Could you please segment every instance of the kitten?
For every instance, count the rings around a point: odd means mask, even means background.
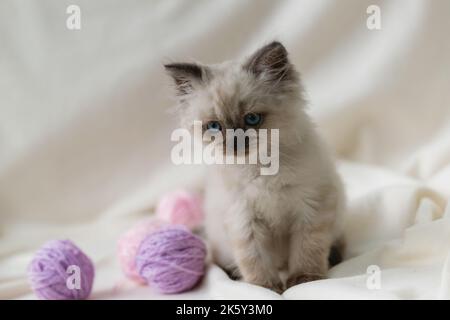
[[[260,175],[260,165],[211,165],[204,186],[206,219],[205,228],[214,261],[226,270],[250,283],[266,287],[279,292],[296,284],[324,278],[329,267],[330,248],[340,237],[341,214],[344,207],[344,192],[333,162],[326,150],[305,110],[305,102],[302,96],[302,86],[297,72],[289,60],[285,47],[280,42],[271,42],[243,61],[222,63],[218,65],[203,65],[196,63],[172,63],[164,66],[174,80],[179,99],[178,109],[182,124],[190,129],[195,119],[205,124],[204,130],[247,129],[279,129],[279,172],[274,175]]]

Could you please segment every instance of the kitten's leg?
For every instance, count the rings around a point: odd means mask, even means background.
[[[287,288],[302,283],[321,279],[325,278],[328,268],[328,257],[331,244],[329,223],[322,223],[313,225],[294,225],[292,230],[290,244],[290,252],[288,273],[287,284]]]
[[[325,278],[329,267],[329,262],[328,260],[333,240],[340,233],[341,223],[340,216],[343,209],[344,194],[338,180],[335,185],[325,186],[319,189],[319,196],[316,201],[310,202],[320,204],[320,208],[312,205],[303,208],[303,218],[299,217],[291,226],[290,252],[287,283],[288,288],[294,285],[306,282]]]
[[[271,234],[263,224],[252,220],[245,228],[233,233],[232,238],[234,253],[237,265],[244,281],[271,289],[279,293],[283,292],[283,284],[279,277],[278,269],[274,264],[273,254],[270,250]]]

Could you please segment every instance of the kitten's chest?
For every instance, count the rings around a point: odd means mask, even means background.
[[[263,177],[263,178],[253,180],[238,184],[234,190],[230,189],[231,193],[232,202],[241,204],[244,207],[246,218],[251,219],[257,219],[263,221],[272,227],[281,228],[289,226],[293,219],[297,219],[301,217],[303,209],[303,192],[301,187],[285,185],[281,181]]]
[[[300,185],[293,186],[283,183],[285,181],[279,177],[261,177],[254,179],[246,179],[239,175],[225,174],[211,175],[209,181],[208,194],[213,203],[215,214],[225,215],[225,221],[231,220],[233,224],[238,220],[258,219],[272,227],[278,227],[289,226],[293,219],[298,221],[309,209],[305,204],[305,200],[309,191]]]
[[[272,226],[288,226],[293,217],[297,212],[300,193],[298,191],[290,188],[267,188],[266,185],[255,184],[253,185],[249,185],[239,196],[243,198],[247,205],[249,215],[254,216],[254,218],[264,220]]]

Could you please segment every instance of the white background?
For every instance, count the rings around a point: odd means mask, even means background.
[[[159,296],[148,287],[138,287],[122,278],[115,259],[115,242],[119,234],[133,223],[151,213],[151,206],[158,195],[189,180],[198,168],[175,168],[170,162],[170,134],[177,122],[167,111],[172,104],[170,82],[162,67],[163,62],[194,59],[210,63],[241,57],[273,39],[281,40],[289,50],[291,59],[302,74],[311,114],[337,157],[349,198],[346,232],[349,240],[347,261],[330,271],[330,279],[294,287],[284,294],[283,298],[449,298],[450,213],[443,215],[450,194],[450,0],[335,1],[327,0],[256,1],[220,0],[120,1],[0,0],[0,298],[32,298],[26,278],[26,267],[34,250],[51,238],[70,238],[95,260],[97,275],[92,298],[282,298],[268,290],[228,280],[221,270],[212,265],[201,287],[182,296]],[[382,30],[372,32],[366,28],[366,9],[372,3],[381,7]],[[382,290],[369,290],[366,286],[366,267],[372,264],[380,266],[382,273]],[[71,31],[66,28],[66,9],[71,3],[81,6],[81,30]]]

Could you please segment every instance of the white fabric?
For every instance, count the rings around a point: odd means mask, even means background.
[[[92,299],[249,298],[255,299],[376,298],[401,299],[450,298],[450,207],[446,204],[450,194],[450,3],[446,0],[366,0],[198,1],[43,0],[39,1],[2,0],[0,7],[0,298],[34,298],[27,283],[25,270],[34,250],[48,239],[71,238],[95,261],[97,275]],[[219,268],[211,265],[200,288],[181,295],[160,296],[147,287],[139,287],[124,279],[115,260],[115,242],[119,234],[141,218],[149,215],[155,198],[163,192],[179,186],[197,175],[197,167],[176,167],[170,163],[170,133],[177,123],[166,111],[171,104],[169,80],[163,73],[162,62],[193,59],[209,63],[242,56],[275,38],[284,42],[291,54],[291,59],[302,73],[311,113],[332,149],[336,151],[349,199],[346,230],[349,243],[346,261],[330,271],[330,279],[294,286],[281,296],[266,289],[228,279]],[[72,32],[66,28],[66,8],[70,3],[81,6],[82,30]],[[381,7],[381,31],[370,31],[366,26],[367,8],[372,3]],[[381,270],[381,289],[370,289],[367,267],[376,264]]]

